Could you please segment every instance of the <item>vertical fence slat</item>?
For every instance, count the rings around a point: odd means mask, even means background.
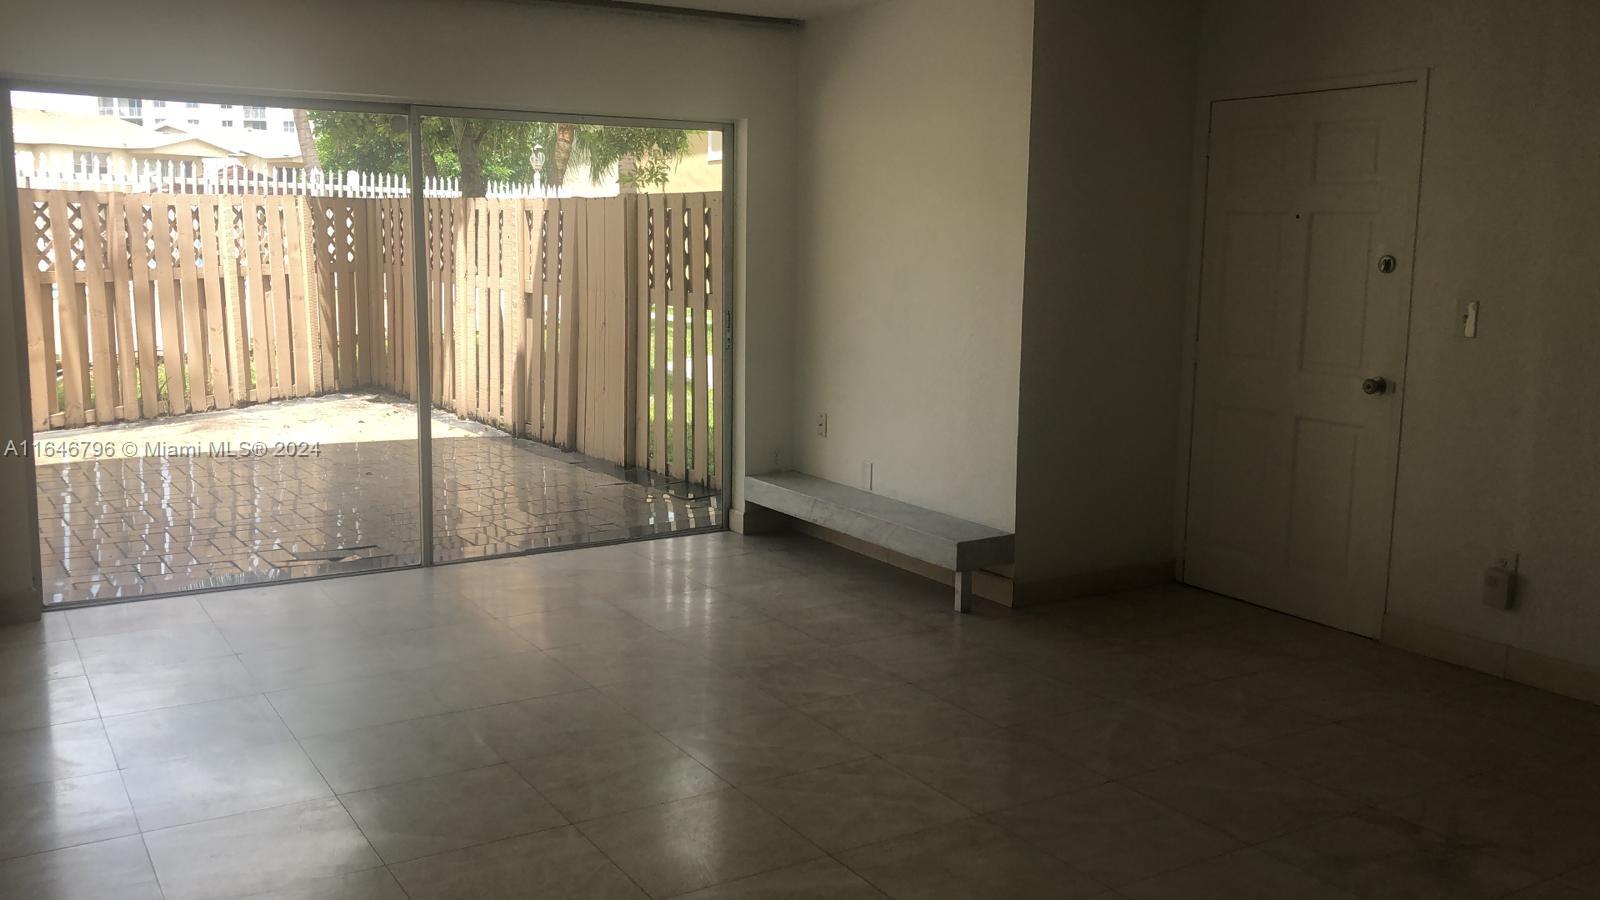
[[[228,342],[226,301],[224,283],[232,279],[226,270],[226,261],[220,245],[217,228],[218,218],[222,211],[231,211],[229,202],[221,196],[198,196],[202,250],[202,294],[204,298],[207,369],[210,375],[211,393],[216,409],[226,409],[233,405],[229,371],[231,356]]]
[[[416,398],[414,381],[415,357],[414,260],[409,240],[416,223],[412,222],[408,203],[394,198],[389,201],[389,297],[395,337],[393,381],[400,393],[409,398]]]
[[[84,303],[79,292],[72,252],[73,242],[65,193],[51,191],[49,200],[56,293],[56,315],[60,325],[60,332],[64,420],[68,428],[80,426],[86,423],[85,405],[88,377],[88,365]]]
[[[442,325],[438,338],[441,364],[436,369],[435,395],[449,400],[450,408],[455,408],[457,395],[456,388],[459,361],[457,351],[453,294],[455,273],[455,255],[459,242],[454,229],[459,217],[455,215],[457,205],[455,201],[436,200],[437,222],[436,254],[437,270],[434,282],[438,290],[438,314]]]
[[[571,448],[576,444],[579,403],[579,350],[583,338],[584,322],[578,298],[583,285],[578,261],[581,253],[581,217],[588,204],[563,202],[561,221],[561,268],[558,279],[561,302],[560,335],[561,371],[558,392],[562,407],[557,440],[562,447]]]
[[[84,280],[89,322],[90,357],[90,386],[94,401],[95,421],[103,425],[113,420],[118,399],[118,373],[115,357],[114,323],[108,284],[111,274],[106,264],[109,248],[99,222],[100,195],[93,192],[84,192],[79,195],[83,249]],[[107,231],[110,226],[108,213]]]
[[[526,398],[525,381],[527,346],[524,342],[527,301],[524,289],[527,245],[523,201],[518,199],[506,202],[503,216],[502,249],[505,259],[501,282],[505,305],[505,338],[507,349],[503,370],[506,410],[506,428],[510,433],[520,434],[524,416],[522,410]]]
[[[531,201],[526,212],[527,254],[526,272],[528,304],[526,333],[528,350],[527,397],[527,435],[542,440],[545,434],[545,385],[544,375],[546,370],[544,269],[543,264],[545,243],[544,230],[547,204],[543,201]]]
[[[406,282],[401,276],[401,213],[398,202],[392,199],[384,199],[377,203],[380,213],[378,220],[378,260],[383,286],[382,290],[384,331],[380,338],[384,346],[380,358],[385,365],[382,383],[401,396],[409,396],[404,375],[406,352],[403,327],[405,319],[402,308]]]
[[[106,301],[112,312],[115,343],[113,351],[118,377],[118,395],[116,399],[116,417],[120,420],[137,420],[143,417],[137,372],[137,354],[134,344],[134,300],[132,267],[129,255],[133,243],[126,210],[127,194],[114,192],[107,195],[106,251],[110,268],[110,288]],[[140,208],[135,204],[132,215],[140,219]]]
[[[537,201],[522,200],[518,203],[516,212],[517,268],[517,282],[512,294],[517,300],[517,314],[513,320],[518,332],[517,367],[513,375],[516,394],[513,401],[515,409],[514,433],[520,436],[532,436],[534,430],[531,423],[536,417],[532,410],[538,407],[532,388],[534,381],[531,376],[537,364],[537,347],[531,337],[529,325],[534,315],[536,303],[530,286],[537,277],[537,264],[536,237],[530,237],[530,223],[537,207]]]
[[[673,265],[671,305],[674,319],[671,331],[674,394],[671,427],[674,431],[670,446],[674,457],[673,474],[680,478],[688,478],[689,451],[692,445],[687,405],[689,368],[688,351],[691,266],[689,262],[690,233],[686,223],[688,202],[684,195],[679,195],[670,210],[672,225],[673,251],[671,257]]]
[[[544,370],[542,376],[543,409],[540,439],[548,443],[558,442],[557,378],[559,354],[559,285],[560,200],[552,199],[545,203],[544,230],[544,252],[542,290],[544,299],[542,321],[544,353]]]
[[[588,427],[594,438],[592,455],[617,463],[610,397],[617,380],[612,374],[611,333],[608,302],[610,285],[607,272],[609,247],[606,237],[607,219],[614,198],[602,198],[585,203],[585,223],[584,242],[587,247],[580,283],[584,285],[588,299],[585,329],[591,357],[588,363],[586,388],[589,395],[586,405],[590,418]]]
[[[217,209],[217,280],[221,283],[224,312],[223,318],[230,406],[250,399],[250,379],[244,301],[242,260],[246,258],[240,247],[241,227],[234,224],[234,196],[228,195],[219,198]],[[248,202],[240,195],[241,219],[248,208]]]
[[[633,415],[631,465],[649,468],[649,441],[650,367],[648,355],[650,344],[649,208],[642,198],[636,195],[628,198],[628,236],[632,249],[628,262],[627,280],[627,297],[632,306],[633,333],[628,356],[633,369],[634,391],[629,405]]]
[[[516,224],[515,217],[521,209],[518,201],[499,200],[496,204],[498,211],[495,217],[493,251],[498,259],[495,272],[492,308],[495,312],[497,345],[496,366],[497,372],[494,383],[498,427],[508,431],[514,429],[513,392],[515,356],[520,330],[515,324],[520,292],[513,289],[517,263]]]
[[[478,333],[475,302],[476,236],[476,209],[467,201],[462,201],[456,212],[457,250],[454,262],[457,269],[457,293],[454,312],[454,323],[457,341],[457,366],[456,391],[459,404],[458,415],[470,417],[476,416],[476,356],[474,352]]]
[[[156,321],[152,286],[151,247],[144,223],[144,210],[151,200],[148,194],[130,194],[124,204],[130,252],[129,262],[139,374],[141,411],[144,417],[154,417],[162,412],[158,390]],[[152,208],[151,230],[155,227],[154,212]]]
[[[485,416],[485,397],[486,389],[484,345],[488,335],[485,295],[487,213],[481,204],[468,202],[468,287],[466,303],[468,373],[466,390],[470,414],[481,421]]]
[[[466,416],[470,413],[467,382],[469,367],[467,353],[467,337],[472,327],[466,313],[471,286],[468,206],[461,200],[454,212],[454,295],[450,304],[454,346],[454,370],[453,410],[457,415]]]
[[[425,259],[420,262],[428,268],[428,334],[424,337],[429,341],[432,366],[430,389],[434,402],[443,406],[447,401],[444,393],[445,373],[453,363],[446,355],[446,342],[441,340],[444,319],[440,304],[443,258],[440,220],[442,216],[439,200],[429,199],[425,201],[426,222],[421,224],[426,228]]]
[[[180,374],[186,381],[193,411],[203,411],[213,408],[212,394],[206,372],[207,341],[205,337],[200,280],[197,258],[197,236],[194,218],[196,214],[196,203],[204,200],[192,194],[179,195],[177,204],[178,250],[182,284],[183,335],[185,344]]]
[[[724,325],[726,288],[724,279],[726,251],[724,245],[724,227],[722,195],[717,193],[707,196],[708,222],[708,254],[709,346],[707,390],[711,396],[707,406],[711,414],[707,447],[711,473],[710,486],[719,491],[726,482],[726,467],[722,458],[723,442],[721,435],[726,422],[727,390],[717,382],[718,373],[716,360],[725,359]]]
[[[320,305],[313,290],[315,283],[315,248],[311,243],[311,204],[305,197],[296,197],[284,204],[285,219],[283,224],[287,248],[291,291],[300,301],[291,308],[292,370],[293,396],[306,396],[318,389],[316,369],[320,362],[320,350],[313,342],[313,327],[319,315]]]
[[[37,432],[51,427],[52,417],[57,411],[57,367],[54,304],[48,283],[42,280],[44,273],[38,268],[41,257],[38,246],[30,238],[24,247],[22,272],[29,361],[30,396],[33,427]],[[19,232],[32,237],[39,214],[35,205],[44,192],[19,189]]]
[[[482,334],[480,340],[480,401],[483,419],[492,424],[499,423],[501,413],[499,386],[501,344],[498,280],[499,211],[500,205],[497,201],[480,201],[478,248],[478,292]]]
[[[668,392],[667,352],[668,346],[667,286],[670,275],[670,226],[665,195],[655,195],[651,200],[653,231],[653,275],[650,294],[655,330],[654,346],[651,353],[654,371],[652,382],[652,405],[653,435],[651,453],[651,469],[662,474],[669,474],[667,446]]]
[[[487,276],[486,318],[490,329],[488,369],[489,375],[489,403],[490,421],[502,428],[507,424],[507,400],[504,384],[506,370],[506,354],[511,343],[508,339],[506,326],[509,316],[506,308],[505,283],[505,268],[510,262],[504,243],[504,222],[507,203],[503,200],[492,201],[488,222],[489,228],[485,251],[490,267]]]
[[[579,453],[598,455],[599,434],[591,433],[593,400],[598,391],[593,388],[590,369],[596,356],[594,347],[597,331],[593,320],[594,295],[594,281],[587,277],[594,245],[589,239],[589,212],[594,204],[587,202],[573,205],[564,218],[564,271],[568,283],[567,292],[576,315],[572,317],[580,325],[574,332],[573,359],[575,370],[572,388],[574,423],[572,445]]]
[[[399,203],[388,197],[374,204],[381,213],[374,218],[374,229],[378,239],[376,257],[379,299],[382,303],[381,315],[377,317],[380,323],[378,360],[384,365],[382,377],[375,374],[376,381],[401,396],[407,396],[402,367],[404,348],[403,316],[399,307],[404,286],[400,281],[401,260],[397,243],[401,226]]]
[[[357,257],[351,264],[353,293],[349,305],[353,308],[350,323],[353,327],[352,341],[355,354],[352,387],[372,384],[375,326],[374,319],[379,307],[374,298],[374,230],[370,220],[371,204],[363,200],[355,200],[348,203],[348,217],[353,244],[348,245]]]
[[[455,397],[456,351],[451,293],[453,289],[451,281],[454,270],[453,255],[456,244],[450,224],[453,220],[451,202],[435,199],[434,276],[432,280],[435,288],[436,298],[435,340],[440,362],[435,368],[434,396],[453,403]]]
[[[268,197],[263,202],[266,213],[266,273],[270,280],[270,291],[264,291],[270,308],[268,345],[271,351],[268,399],[275,399],[290,395],[293,389],[291,364],[292,346],[290,311],[295,302],[286,274],[285,256],[286,252],[285,233],[281,217],[286,206],[282,197]]]
[[[269,336],[268,283],[270,264],[263,256],[262,219],[266,201],[252,194],[241,201],[243,233],[241,259],[245,266],[243,270],[247,277],[244,298],[248,308],[249,331],[248,340],[243,342],[247,365],[240,381],[248,381],[250,399],[254,402],[266,401],[273,397],[271,373],[273,358]]]
[[[161,350],[162,370],[165,374],[167,411],[175,415],[192,409],[184,378],[181,290],[173,262],[174,244],[172,233],[173,196],[165,194],[156,194],[151,197],[153,250],[162,346]]]
[[[526,347],[523,342],[526,301],[523,273],[526,238],[522,200],[503,202],[501,239],[502,267],[500,285],[503,306],[503,333],[504,350],[502,358],[503,402],[503,428],[514,435],[520,433],[523,419],[522,406],[525,396]]]
[[[628,228],[631,197],[611,198],[606,204],[606,223],[601,235],[605,243],[607,264],[602,274],[606,280],[605,311],[607,335],[607,363],[605,367],[608,381],[606,417],[610,434],[610,460],[619,465],[628,465],[632,454],[634,441],[633,420],[636,336],[633,304],[629,289],[632,283],[633,234]]]
[[[690,315],[683,328],[688,351],[692,357],[691,400],[693,426],[690,479],[694,484],[706,484],[709,414],[707,385],[706,294],[706,235],[705,194],[690,194],[684,200],[688,210],[688,252],[686,261]]]
[[[316,392],[339,389],[339,370],[338,321],[335,266],[336,242],[339,230],[333,225],[336,198],[310,198],[310,206],[313,212],[308,254],[316,269],[313,298],[317,301],[318,313],[311,336],[319,357],[319,382],[313,387]]]
[[[332,245],[330,253],[330,269],[335,282],[335,330],[329,332],[336,346],[337,385],[340,390],[352,390],[360,384],[358,369],[359,324],[357,320],[357,304],[360,290],[357,284],[357,267],[350,258],[352,246],[359,247],[355,240],[354,212],[349,200],[341,198],[332,203]]]

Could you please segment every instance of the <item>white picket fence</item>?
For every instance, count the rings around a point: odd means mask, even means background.
[[[103,171],[61,172],[17,167],[18,188],[27,189],[95,191],[138,193],[213,194],[260,194],[373,199],[402,199],[410,196],[407,177],[384,173],[358,172],[307,172],[297,168],[284,168],[274,173],[249,171],[235,166],[206,173],[165,161],[122,171],[110,166]],[[568,196],[566,190],[548,190],[538,182],[489,181],[487,199],[543,199]],[[426,177],[422,193],[428,198],[450,199],[462,197],[459,178]]]

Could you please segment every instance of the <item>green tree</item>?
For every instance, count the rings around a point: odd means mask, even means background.
[[[677,161],[688,151],[688,132],[676,129],[572,124],[485,119],[423,117],[424,175],[459,178],[464,197],[484,197],[489,180],[532,181],[536,173],[544,184],[559,188],[574,164],[587,165],[593,181],[598,184],[615,173],[625,188],[664,187]],[[334,172],[350,170],[403,175],[409,171],[406,125],[404,118],[357,112],[315,111],[309,115],[322,168]]]
[[[664,187],[676,164],[688,150],[689,132],[679,129],[545,123],[534,123],[538,130],[536,143],[540,151],[534,157],[543,183],[558,187],[565,184],[568,171],[573,164],[588,165],[593,182],[599,183],[615,172],[624,188]]]

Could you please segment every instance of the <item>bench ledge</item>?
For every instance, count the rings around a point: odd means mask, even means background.
[[[902,554],[960,572],[1007,562],[1013,558],[1014,534],[803,473],[791,472],[746,476],[746,501],[888,548]]]

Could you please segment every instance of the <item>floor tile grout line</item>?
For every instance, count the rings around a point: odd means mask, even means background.
[[[141,830],[138,836],[145,853],[145,860],[156,883],[158,894],[165,900],[166,896],[166,886],[162,883],[161,876],[155,865],[153,856],[150,851],[144,832]]]

